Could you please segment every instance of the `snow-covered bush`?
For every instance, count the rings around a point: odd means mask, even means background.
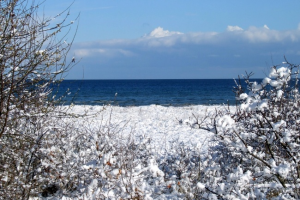
[[[200,184],[206,187],[201,194],[203,198],[248,199],[300,199],[300,193],[299,187],[300,177],[300,139],[299,141],[300,113],[299,89],[298,80],[299,68],[300,67],[284,61],[283,66],[274,66],[271,70],[269,77],[264,78],[261,84],[246,77],[247,89],[238,84],[236,93],[241,104],[231,111],[227,109],[216,111],[210,122],[206,120],[208,126],[202,128],[209,129],[215,133],[216,145],[212,146],[210,155],[204,160],[203,179]]]
[[[37,14],[39,6],[26,0],[0,1],[0,164],[0,196],[5,199],[39,199],[43,198],[64,199],[270,199],[300,199],[300,139],[299,135],[300,119],[298,75],[300,67],[289,63],[273,67],[269,76],[258,83],[246,77],[247,89],[237,83],[236,92],[240,104],[234,109],[227,108],[217,109],[199,121],[194,114],[195,121],[186,123],[193,128],[201,128],[215,133],[215,137],[210,142],[210,146],[205,152],[193,145],[187,146],[176,141],[170,141],[164,150],[159,151],[152,146],[150,138],[136,133],[133,127],[128,127],[126,121],[113,121],[113,111],[101,121],[91,123],[91,118],[94,114],[84,112],[84,117],[79,123],[77,119],[80,115],[70,112],[67,107],[57,106],[50,86],[62,78],[62,74],[73,64],[66,64],[66,57],[71,44],[58,36],[63,29],[71,24],[66,22],[67,18],[63,18],[61,22],[51,27],[52,19],[38,18]],[[102,108],[114,110],[111,106]],[[180,126],[184,125],[180,119]]]
[[[164,175],[163,171],[159,169],[159,164],[157,163],[156,154],[151,145],[150,139],[144,136],[135,137],[134,130],[130,130],[131,134],[123,135],[124,129],[131,128],[126,126],[126,122],[117,122],[113,121],[113,114],[111,113],[107,120],[92,122],[92,124],[99,124],[90,126],[92,119],[83,120],[78,124],[63,132],[70,132],[70,137],[63,143],[69,155],[64,158],[67,167],[72,162],[76,166],[69,166],[73,174],[73,179],[67,178],[76,189],[72,192],[67,188],[56,193],[54,196],[72,199],[76,198],[97,199],[151,199],[150,196],[159,195],[164,188]],[[61,173],[65,173],[65,166],[59,166]],[[104,109],[112,109],[109,106]],[[74,118],[66,121],[74,121]]]
[[[202,168],[201,163],[201,153],[203,153],[199,147],[187,145],[183,143],[179,143],[176,141],[170,143],[170,149],[164,152],[163,156],[159,159],[160,169],[164,172],[165,176],[165,183],[166,187],[165,194],[171,194],[177,198],[184,199],[198,199],[197,191],[199,191],[197,184],[201,179],[201,172]]]
[[[54,24],[52,19],[39,16],[38,9],[40,5],[34,1],[22,0],[7,0],[5,1],[0,1],[0,110],[0,196],[5,199],[26,199],[39,193],[48,186],[44,185],[49,177],[45,176],[40,166],[47,155],[41,149],[48,138],[52,138],[52,133],[55,133],[55,122],[53,118],[56,114],[57,110],[54,100],[50,98],[51,90],[50,85],[62,78],[62,74],[70,68],[73,63],[67,64],[66,57],[71,45],[64,41],[67,35],[58,35],[65,32],[63,30],[71,24],[66,22],[68,13],[63,13],[66,17],[60,22]],[[56,186],[52,186],[51,192],[57,191]],[[49,144],[49,148],[52,148],[52,144]]]
[[[197,199],[200,191],[198,182],[201,180],[201,151],[199,147],[185,144],[176,140],[169,141],[165,148],[159,149],[155,148],[149,137],[140,134],[135,130],[134,126],[130,126],[126,120],[122,121],[114,120],[114,116],[113,107],[105,106],[102,112],[96,112],[96,116],[86,116],[80,119],[63,117],[63,120],[56,124],[54,133],[48,136],[40,149],[40,154],[46,155],[41,160],[41,165],[39,165],[39,171],[44,173],[38,175],[40,182],[47,187],[43,188],[43,193],[38,196],[54,199],[171,199]],[[110,115],[106,111],[111,109]]]
[[[67,23],[68,9],[56,16],[58,19],[39,16],[38,8],[42,5],[26,0],[8,0],[0,2],[0,136],[0,196],[4,199],[40,199],[44,198],[85,199],[177,199],[185,196],[193,197],[192,190],[196,177],[193,172],[199,173],[198,166],[200,160],[197,151],[174,142],[172,152],[156,152],[147,136],[135,136],[133,129],[131,135],[123,135],[123,129],[128,127],[120,122],[113,122],[113,117],[108,117],[108,121],[96,122],[97,126],[90,126],[89,113],[83,113],[84,117],[79,123],[77,119],[80,115],[70,112],[68,107],[58,106],[51,87],[63,78],[63,74],[73,65],[73,60],[68,64],[66,60],[73,40],[65,42],[68,32],[64,32],[64,28],[69,27],[73,22]]]

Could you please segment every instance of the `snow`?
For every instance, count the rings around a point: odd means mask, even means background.
[[[274,173],[278,173],[279,174],[283,177],[286,178],[290,171],[290,167],[289,163],[284,163],[286,164],[281,164],[278,166],[272,168],[274,169],[272,169]]]
[[[240,94],[239,98],[242,100],[246,99],[248,96],[246,93],[241,93],[243,94]]]
[[[78,142],[82,152],[77,153],[77,149],[69,149],[66,155],[66,163],[76,163],[82,176],[81,179],[86,181],[86,185],[78,189],[78,196],[87,199],[96,199],[96,196],[101,194],[103,199],[118,199],[117,195],[123,199],[130,199],[129,193],[136,194],[140,191],[145,199],[184,199],[183,191],[192,198],[193,194],[190,190],[192,186],[205,193],[205,183],[196,183],[191,186],[191,167],[198,167],[190,161],[188,166],[184,166],[187,158],[183,154],[188,153],[191,160],[196,150],[198,155],[202,155],[207,154],[208,147],[213,143],[211,140],[213,133],[195,126],[201,118],[214,113],[216,109],[223,109],[225,106],[205,106],[201,105],[177,107],[167,107],[156,105],[129,107],[109,106],[91,106],[72,105],[59,108],[73,117],[67,117],[68,115],[59,122],[57,126],[61,123],[71,123],[73,132],[63,144],[67,146],[73,142]],[[226,128],[234,123],[229,116],[225,115],[220,122]],[[56,162],[41,160],[42,168],[55,168]],[[137,155],[133,158],[129,148],[131,141],[136,141]],[[44,153],[49,154],[56,153],[59,149],[54,149],[41,149]],[[52,199],[67,199],[69,198],[57,192]],[[74,177],[73,173],[70,174],[63,172],[60,175],[64,177]],[[181,166],[186,168],[178,176],[175,172],[181,169]],[[86,133],[83,135],[79,135],[75,132],[77,129],[81,133]],[[123,163],[131,167],[130,169],[125,167]],[[162,167],[169,162],[166,168]],[[210,194],[210,199],[215,197]],[[54,154],[52,159],[56,159]]]
[[[280,81],[274,80],[272,81],[270,81],[270,85],[273,87],[280,88],[282,83]]]
[[[277,93],[277,98],[280,99],[284,93],[282,90],[278,90]]]
[[[38,52],[37,50],[35,54],[38,56],[39,55],[43,55],[45,52],[45,50],[39,50]]]
[[[198,184],[197,182],[197,186],[200,190],[204,190],[205,189],[205,185],[199,182]]]
[[[96,106],[85,106],[75,105],[68,111],[79,115],[83,114],[88,110],[91,115],[83,118],[77,118],[77,122],[73,122],[78,124],[87,123],[91,128],[99,126],[102,121],[106,121],[110,119],[112,124],[117,124],[124,127],[122,131],[123,136],[128,135],[134,132],[136,137],[145,135],[151,138],[151,142],[154,147],[158,149],[168,148],[168,141],[173,141],[182,142],[189,145],[202,145],[214,134],[201,129],[197,129],[190,127],[195,123],[195,119],[192,114],[194,113],[199,118],[204,117],[209,112],[214,112],[215,109],[223,106],[207,106],[201,105],[178,107],[166,107],[157,105],[130,107],[108,106],[110,107]],[[233,123],[229,116],[224,118],[224,125]],[[96,117],[91,113],[97,113]]]
[[[281,128],[286,126],[286,122],[283,120],[282,120],[278,122],[273,124],[274,125],[272,125],[274,130],[279,131],[280,129]]]
[[[218,125],[222,128],[226,130],[227,129],[228,129],[232,128],[235,122],[234,121],[230,116],[226,115],[222,117],[221,117],[218,122]]]
[[[289,94],[285,88],[291,73],[287,68],[274,68],[271,72],[269,78],[265,78],[262,83],[248,82],[249,94],[241,93],[238,99],[242,101],[241,106],[206,106],[200,105],[176,107],[166,107],[158,105],[127,107],[121,107],[112,105],[100,106],[83,106],[71,104],[70,106],[58,106],[57,111],[50,118],[45,130],[48,134],[44,146],[33,145],[29,150],[30,155],[38,151],[41,155],[40,166],[36,171],[43,177],[50,177],[50,181],[60,186],[60,190],[52,194],[54,199],[83,199],[141,199],[197,199],[201,198],[210,199],[267,199],[270,194],[277,198],[285,197],[292,199],[290,194],[294,194],[293,188],[298,187],[298,183],[288,181],[298,177],[295,170],[300,160],[298,154],[299,150],[298,139],[299,114],[294,101],[290,103],[284,103]],[[76,188],[68,188],[69,184],[65,184],[66,180],[76,184]],[[9,178],[7,174],[3,174],[1,182],[8,182]],[[39,113],[25,113],[31,116],[39,116]],[[46,194],[52,184],[47,184],[45,190]],[[299,99],[298,92],[294,92],[295,100]],[[22,164],[17,163],[16,167],[18,171]],[[277,189],[283,190],[282,194],[276,193]],[[281,102],[285,104],[282,108]]]
[[[271,79],[267,77],[263,79],[263,84],[264,86],[270,83],[271,81]]]
[[[254,91],[258,91],[262,89],[262,86],[256,82],[253,82],[252,89]]]

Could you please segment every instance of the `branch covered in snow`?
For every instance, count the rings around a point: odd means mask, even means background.
[[[206,158],[208,163],[206,168],[208,176],[201,182],[208,190],[207,194],[216,195],[223,198],[228,199],[236,198],[241,199],[247,199],[251,198],[262,199],[278,198],[299,199],[300,195],[300,191],[298,187],[300,175],[300,156],[299,125],[300,110],[298,77],[299,71],[299,66],[286,62],[281,66],[276,66],[272,67],[270,74],[260,83],[251,80],[250,76],[246,77],[247,88],[243,88],[241,84],[237,84],[236,91],[240,103],[234,111],[225,110],[217,112],[211,118],[211,122],[206,120],[207,126],[215,129],[215,138],[218,145],[211,148],[212,154]]]

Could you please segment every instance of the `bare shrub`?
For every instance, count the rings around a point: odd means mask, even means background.
[[[267,77],[260,83],[251,80],[250,76],[246,76],[247,88],[242,88],[241,84],[237,84],[236,91],[237,97],[241,104],[231,111],[227,109],[215,112],[213,117],[206,121],[207,125],[205,129],[209,128],[215,135],[216,141],[220,145],[211,147],[211,155],[207,157],[204,164],[206,164],[203,175],[206,177],[200,182],[205,188],[201,194],[203,198],[221,198],[230,199],[234,198],[245,199],[267,199],[276,198],[299,199],[299,188],[298,186],[300,178],[299,163],[300,156],[299,151],[299,87],[298,82],[299,66],[284,61],[284,66],[276,66],[272,67],[269,77]],[[245,93],[248,89],[249,93]]]
[[[48,156],[40,151],[44,143],[55,128],[55,124],[52,118],[57,108],[55,106],[55,100],[51,98],[51,84],[54,84],[63,78],[62,74],[68,70],[73,63],[66,63],[66,57],[73,41],[65,41],[68,33],[63,30],[72,24],[72,22],[67,22],[68,9],[58,15],[65,15],[61,22],[54,25],[51,18],[44,18],[38,15],[38,8],[42,5],[34,3],[36,1],[20,0],[7,0],[0,3],[0,88],[0,196],[10,199],[27,199],[31,196],[35,196],[49,186],[42,185],[49,177],[44,174],[40,167],[43,158]],[[66,32],[66,36],[61,34]],[[60,33],[59,37],[56,36]]]

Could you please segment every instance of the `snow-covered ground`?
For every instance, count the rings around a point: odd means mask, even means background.
[[[165,107],[156,105],[132,107],[106,106],[69,106],[58,107],[53,117],[44,118],[49,126],[44,128],[50,132],[38,152],[43,158],[37,171],[40,177],[45,177],[45,184],[41,195],[49,200],[64,199],[143,199],[147,200],[204,199],[299,199],[299,175],[298,171],[299,157],[299,108],[299,95],[298,88],[289,90],[286,84],[290,79],[292,72],[284,68],[274,69],[274,80],[267,78],[260,84],[253,82],[248,82],[249,94],[241,93],[239,97],[242,102],[241,107],[213,106],[201,106]],[[269,90],[267,84],[274,88]]]
[[[111,124],[118,124],[122,129],[122,134],[133,134],[137,136],[143,135],[151,138],[152,145],[159,149],[166,148],[169,141],[177,141],[177,143],[183,142],[187,145],[194,145],[201,146],[207,144],[207,143],[212,135],[211,133],[202,129],[192,128],[193,124],[196,122],[196,118],[201,119],[210,113],[214,112],[216,108],[225,107],[223,106],[205,106],[201,105],[178,107],[166,107],[157,105],[130,107],[106,106],[107,107],[99,106],[79,106],[77,105],[72,107],[71,112],[81,114],[88,112],[89,116],[82,118],[77,118],[77,123],[79,127],[81,123],[89,124],[89,126],[94,127],[100,126],[100,124],[107,123],[109,120]]]
[[[59,169],[55,165],[52,170],[57,170],[57,174],[61,174],[73,181],[79,179],[80,183],[74,193],[65,188],[48,199],[98,199],[131,199],[139,197],[149,200],[154,199],[183,199],[187,196],[192,198],[198,190],[203,189],[197,179],[201,165],[199,163],[201,159],[207,152],[213,133],[199,128],[199,122],[207,116],[213,116],[216,110],[221,110],[225,106],[205,106],[201,105],[178,107],[166,107],[157,105],[130,107],[108,106],[84,106],[74,105],[60,108],[65,114],[66,110],[72,117],[63,114],[61,127],[69,127],[65,129],[67,133],[50,151],[59,153],[50,158],[55,159],[65,157]],[[42,162],[45,167],[52,166],[51,160]],[[71,171],[66,171],[70,164],[76,162]],[[65,152],[62,157],[60,152]]]

